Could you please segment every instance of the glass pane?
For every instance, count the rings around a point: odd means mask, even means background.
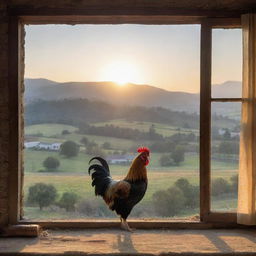
[[[213,29],[212,32],[212,98],[241,98],[242,94],[242,29]]]
[[[212,109],[219,109],[224,108],[229,110],[227,115],[218,116],[213,110],[212,118],[211,145],[211,211],[236,211],[237,205],[238,176],[239,156],[240,130],[241,103],[212,103]]]
[[[198,142],[199,130],[199,69],[200,27],[196,25],[190,26],[105,25],[79,25],[75,26],[47,25],[42,26],[26,26],[26,34],[25,125],[25,177],[24,181],[25,201],[25,217],[33,219],[117,218],[115,214],[109,210],[101,197],[95,197],[91,179],[87,173],[89,160],[93,157],[100,155],[108,161],[112,178],[116,180],[123,179],[127,173],[132,160],[137,154],[137,147],[146,146],[151,150],[150,163],[147,167],[148,171],[148,189],[143,199],[132,211],[130,218],[186,218],[199,214],[199,198]],[[45,189],[53,194],[52,200],[41,203],[34,195],[46,185],[53,185]]]

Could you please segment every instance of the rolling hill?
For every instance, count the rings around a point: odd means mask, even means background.
[[[92,100],[99,100],[120,105],[128,105],[147,106],[151,107],[155,106],[159,106],[176,110],[186,111],[189,109],[193,111],[197,111],[199,100],[199,95],[195,94],[180,92],[172,92],[148,85],[127,84],[125,87],[121,87],[112,82],[76,82],[58,83],[44,79],[25,79],[25,102],[28,103],[35,101],[39,99],[44,100],[59,100],[63,99],[86,98]],[[184,104],[187,106],[182,106]]]
[[[188,93],[184,92],[177,92],[169,91],[156,87],[148,85],[138,85],[130,83],[123,87],[121,87],[112,82],[72,82],[60,83],[45,79],[25,79],[25,103],[28,104],[40,100],[49,100],[76,99],[83,99],[98,100],[111,103],[117,105],[144,106],[151,107],[158,106],[174,110],[190,112],[199,112],[199,94]],[[212,87],[213,97],[241,97],[240,93],[241,89],[241,82],[231,81],[226,82]],[[214,106],[214,112],[224,115],[227,110],[226,106],[220,103]],[[232,112],[238,112],[238,106],[235,102],[231,107]]]

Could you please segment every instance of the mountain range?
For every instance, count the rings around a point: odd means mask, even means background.
[[[174,110],[190,112],[199,112],[199,101],[200,95],[197,93],[192,93],[168,91],[160,88],[149,85],[139,85],[130,83],[120,87],[113,82],[70,82],[60,83],[42,78],[36,79],[31,79],[27,78],[25,81],[25,105],[39,100],[51,100],[74,99],[78,98],[81,99],[87,99],[107,102],[118,105],[125,105],[150,106],[148,107],[158,106]],[[212,86],[212,96],[227,98],[241,97],[241,82],[235,81],[228,81],[224,83]],[[214,112],[223,114],[222,112],[227,110],[225,103],[217,103],[214,108]],[[237,104],[229,103],[232,104],[232,112],[237,111]]]

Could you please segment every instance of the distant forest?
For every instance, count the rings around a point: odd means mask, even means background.
[[[43,100],[32,103],[25,106],[25,124],[29,125],[45,123],[56,123],[74,125],[72,126],[80,127],[86,124],[91,124],[97,122],[104,122],[115,119],[125,119],[128,121],[147,122],[168,124],[169,125],[184,128],[199,129],[199,115],[196,113],[191,113],[174,111],[160,107],[125,106],[119,106],[101,101],[93,101],[86,99],[64,99],[66,100],[52,101],[43,101]],[[225,121],[225,123],[230,123],[230,125],[234,125],[236,121],[227,117],[214,115],[213,120],[216,125]]]

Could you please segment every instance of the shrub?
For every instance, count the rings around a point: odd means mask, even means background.
[[[199,206],[199,187],[194,185],[190,184],[188,180],[184,178],[180,178],[175,182],[175,186],[179,188],[182,191],[185,198],[185,207],[193,209]]]
[[[47,157],[43,162],[43,166],[48,170],[53,170],[58,168],[60,164],[59,160],[57,158],[51,157]]]
[[[75,204],[77,203],[78,199],[78,195],[73,192],[66,192],[64,193],[63,193],[61,198],[58,203],[58,206],[65,209],[68,212],[75,211]]]
[[[79,152],[79,148],[78,144],[73,141],[67,141],[65,142],[61,145],[61,147],[60,154],[65,156],[69,158],[69,157],[73,157],[77,156]]]
[[[231,182],[230,187],[231,192],[236,193],[237,193],[238,189],[238,175],[233,175],[230,179]]]
[[[218,150],[220,154],[238,154],[239,152],[239,144],[238,142],[228,141],[224,141],[220,143]]]
[[[57,192],[56,188],[52,185],[43,183],[36,183],[36,184],[29,187],[28,199],[28,203],[37,204],[38,204],[41,211],[44,208],[42,207],[46,207],[54,203],[57,196]]]
[[[101,198],[95,198],[91,199],[85,199],[79,202],[77,206],[77,211],[87,216],[88,217],[107,217],[114,216],[114,213],[110,210],[108,208]]]
[[[152,197],[153,203],[156,213],[160,216],[164,217],[168,217],[173,216],[180,212],[184,208],[185,204],[185,198],[182,192],[179,188],[175,187],[171,187],[167,190],[161,190],[154,193]]]

